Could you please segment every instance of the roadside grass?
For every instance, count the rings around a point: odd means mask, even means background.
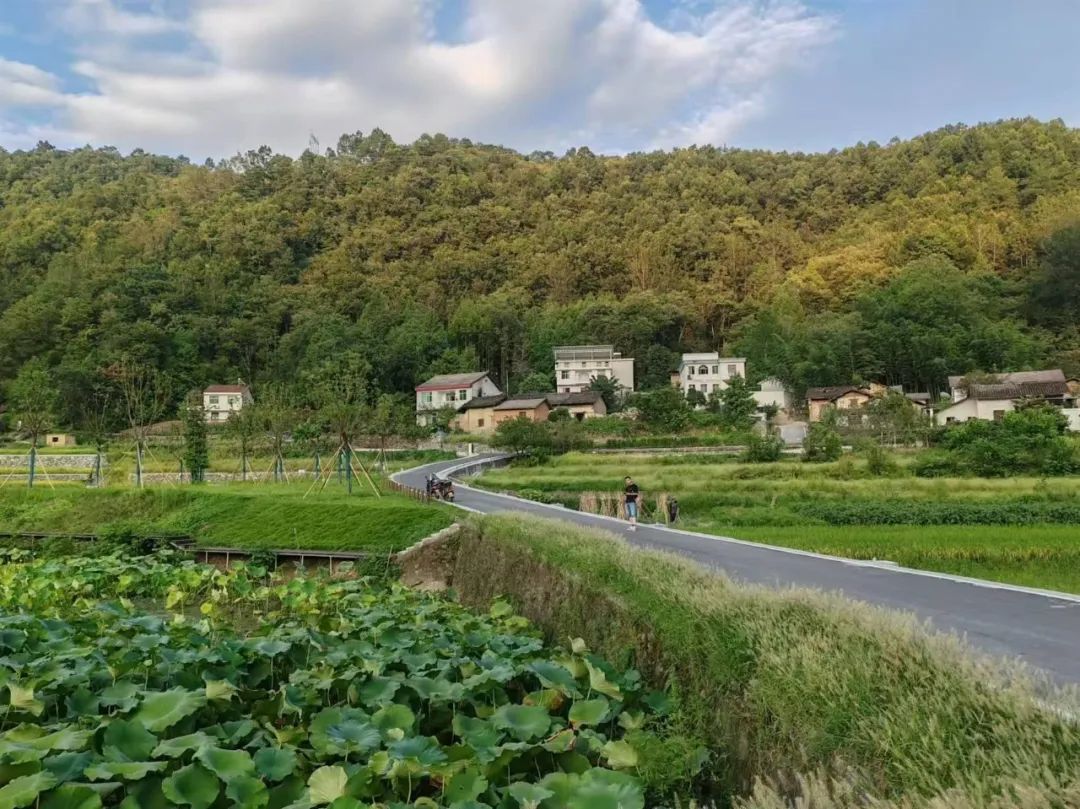
[[[830,526],[738,527],[738,538],[855,559],[891,561],[909,567],[1080,594],[1080,526]],[[723,527],[694,525],[692,529],[723,534]]]
[[[0,531],[25,531],[85,533],[180,534],[192,536],[199,545],[268,549],[352,550],[381,553],[399,550],[452,523],[456,513],[441,504],[423,505],[396,493],[386,493],[378,499],[358,481],[351,497],[345,494],[334,484],[305,498],[309,484],[278,484],[156,487],[139,490],[128,488],[85,489],[77,486],[0,489]]]
[[[814,775],[828,785],[814,787],[822,798],[799,806],[878,807],[1010,806],[1021,797],[1029,807],[1067,806],[1077,796],[1080,726],[1059,712],[1077,711],[1075,697],[1029,681],[1020,671],[973,656],[957,639],[928,633],[912,619],[834,596],[799,590],[780,591],[739,585],[670,555],[633,549],[610,534],[579,529],[554,521],[500,516],[472,520],[461,536],[452,583],[465,602],[479,606],[505,595],[552,638],[581,637],[599,654],[635,665],[653,685],[670,684],[678,698],[673,722],[678,731],[707,741],[714,753],[708,769],[716,790],[705,798],[724,803],[757,789],[748,805],[780,809]]]
[[[646,520],[657,513],[656,496],[663,492],[679,498],[681,528],[859,559],[885,559],[907,566],[1034,587],[1080,593],[1080,478],[959,478],[869,477],[863,461],[849,459],[824,465],[787,461],[770,464],[747,464],[729,458],[694,455],[640,456],[601,456],[577,453],[559,457],[542,466],[519,466],[489,471],[477,482],[486,489],[516,491],[522,495],[578,508],[581,492],[619,493],[623,475],[630,474],[643,489]],[[615,508],[615,498],[608,498],[607,508]]]

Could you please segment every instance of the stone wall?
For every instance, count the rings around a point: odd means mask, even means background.
[[[95,454],[64,454],[60,455],[39,453],[37,457],[37,467],[42,468],[86,469],[91,470],[95,467],[96,459]],[[28,469],[29,463],[29,454],[0,454],[0,469]],[[107,466],[107,461],[103,456],[102,461],[103,467]]]

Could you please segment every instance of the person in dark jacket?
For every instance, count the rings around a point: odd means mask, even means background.
[[[624,495],[624,506],[626,517],[630,524],[627,529],[631,531],[636,531],[636,527],[640,495],[640,489],[630,476],[626,476],[624,482],[625,482]]]

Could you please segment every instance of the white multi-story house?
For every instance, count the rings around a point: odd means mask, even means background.
[[[240,382],[234,385],[212,385],[203,390],[203,408],[205,415],[205,420],[209,423],[221,423],[226,421],[234,414],[255,402],[249,388],[246,384]]]
[[[631,392],[634,388],[634,359],[622,357],[611,345],[594,345],[590,346],[563,346],[554,348],[556,386],[559,393],[580,393],[587,389],[594,377],[606,377],[614,379],[623,389]]]
[[[501,391],[490,378],[488,372],[473,372],[469,373],[438,375],[415,387],[416,399],[416,416],[418,425],[427,426],[433,423],[435,415],[438,411],[448,408],[457,410],[462,405],[477,397],[486,397],[499,395]]]
[[[677,386],[685,395],[692,391],[699,391],[707,397],[726,388],[729,380],[735,376],[746,377],[746,359],[721,357],[717,352],[683,353],[678,373]]]

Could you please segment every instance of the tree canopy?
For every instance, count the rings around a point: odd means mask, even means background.
[[[1080,373],[1076,283],[1080,252],[1080,130],[1027,119],[975,126],[950,126],[911,140],[863,144],[822,155],[701,147],[605,158],[579,148],[560,158],[532,156],[435,134],[401,146],[380,131],[343,137],[334,149],[293,159],[262,148],[207,167],[139,151],[125,157],[112,149],[0,151],[0,383],[5,388],[32,359],[45,364],[61,392],[57,415],[65,424],[79,420],[81,394],[119,363],[144,364],[166,376],[173,392],[227,380],[290,384],[304,407],[321,391],[344,383],[369,405],[383,394],[406,393],[425,375],[483,369],[511,390],[553,374],[552,345],[604,342],[635,358],[639,388],[665,386],[679,351],[716,350],[746,354],[752,379],[775,374],[793,387],[874,380],[937,392],[948,375],[1052,363]]]

